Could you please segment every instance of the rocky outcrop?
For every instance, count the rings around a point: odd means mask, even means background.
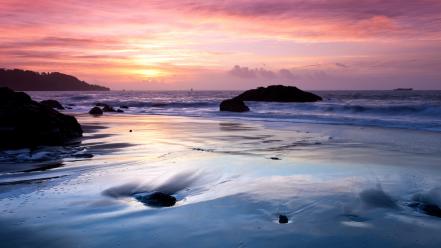
[[[62,145],[74,139],[82,136],[82,130],[80,125],[74,117],[62,114],[55,110],[32,100],[30,96],[22,92],[17,92],[5,87],[0,87],[0,149],[31,147],[42,145]]]
[[[259,87],[259,88],[246,91],[233,99],[244,101],[254,101],[277,102],[312,102],[321,101],[322,99],[321,97],[312,93],[300,90],[296,87],[291,86],[275,85],[265,87]]]
[[[247,107],[244,102],[240,100],[234,99],[229,99],[221,102],[220,107],[220,111],[239,112],[244,112],[249,111],[248,105]]]
[[[62,110],[66,109],[57,101],[55,100],[45,100],[40,102],[41,104],[51,108]]]

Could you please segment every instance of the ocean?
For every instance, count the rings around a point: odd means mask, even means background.
[[[280,103],[246,102],[252,111],[244,113],[219,112],[219,102],[241,93],[232,91],[152,92],[109,91],[105,92],[28,92],[35,100],[56,99],[69,108],[61,112],[74,115],[82,126],[84,133],[82,138],[69,145],[0,151],[0,247],[273,247],[428,247],[439,248],[441,244],[441,91],[316,91],[325,100],[314,103]],[[175,205],[168,207],[153,206],[139,199],[159,192],[176,198]],[[126,105],[125,113],[106,113],[98,118],[87,113],[98,101],[116,107]],[[288,220],[283,223],[279,222],[281,215]]]
[[[219,103],[223,100],[236,96],[241,93],[233,91],[110,91],[108,92],[27,92],[36,100],[55,99],[72,108],[66,112],[86,113],[98,102],[106,103],[116,107],[123,105],[130,107],[128,110],[124,109],[126,113],[132,114],[184,116],[213,118],[218,119],[227,118],[251,120],[304,123],[315,123],[341,125],[370,126],[436,131],[441,131],[441,91],[313,91],[323,97],[324,101],[313,103],[290,103],[246,102],[252,111],[245,113],[239,113],[219,112]]]

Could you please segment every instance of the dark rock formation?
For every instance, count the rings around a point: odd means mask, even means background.
[[[16,69],[12,70],[0,69],[0,86],[8,87],[14,90],[27,91],[106,91],[110,89],[108,88],[96,85],[92,85],[80,80],[73,76],[57,72],[47,73],[39,73],[32,71],[28,71]]]
[[[440,218],[441,218],[441,208],[436,205],[431,203],[417,202],[413,202],[409,204],[409,207],[411,207],[420,211],[428,215],[433,216]]]
[[[280,224],[284,224],[288,223],[288,217],[284,215],[279,215],[279,222]]]
[[[117,109],[116,112],[120,113],[124,113],[125,112],[121,109]]]
[[[398,208],[398,207],[394,199],[383,191],[382,189],[367,189],[360,192],[360,198],[363,204],[368,207],[375,208],[389,208],[393,209]]]
[[[322,99],[321,97],[309,92],[302,91],[296,87],[291,86],[275,85],[265,87],[261,87],[243,92],[243,93],[233,99],[244,101],[255,101],[278,102],[312,102],[321,101]]]
[[[176,198],[170,195],[160,192],[155,192],[153,193],[148,195],[136,196],[136,199],[141,202],[148,206],[155,207],[170,207],[176,204]]]
[[[102,112],[116,112],[114,108],[113,107],[109,105],[105,105],[102,110],[104,111]]]
[[[103,112],[116,112],[116,110],[111,106],[107,104],[103,103],[96,103],[96,106],[100,107],[104,107],[102,109]]]
[[[422,193],[414,195],[413,200],[409,205],[409,207],[411,207],[415,209],[428,215],[433,216],[440,218],[441,218],[441,209],[439,205],[440,204],[437,200],[437,196],[439,193],[440,188],[436,188],[434,189],[433,189],[427,193]]]
[[[123,109],[128,109],[130,107],[123,105],[121,105],[120,108]]]
[[[55,100],[45,100],[40,102],[41,104],[47,106],[51,108],[62,110],[66,109],[57,101]]]
[[[220,111],[240,112],[244,112],[249,111],[249,109],[245,104],[243,101],[235,99],[229,99],[221,102],[220,107]]]
[[[102,112],[101,108],[97,107],[93,107],[89,112],[89,114],[94,115],[96,116],[101,115],[103,114],[103,110]]]
[[[0,87],[0,149],[18,148],[29,147],[34,147],[40,145],[62,145],[75,138],[82,137],[82,130],[80,125],[74,117],[62,114],[55,110],[32,100],[30,96],[22,92],[17,92],[5,87]]]

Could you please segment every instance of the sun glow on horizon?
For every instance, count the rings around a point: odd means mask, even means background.
[[[99,83],[114,89],[155,87],[161,84],[141,84],[147,79],[158,79],[171,89],[203,88],[208,89],[241,89],[268,84],[289,84],[308,89],[387,89],[401,87],[424,89],[441,88],[441,1],[431,0],[408,1],[396,0],[328,0],[314,1],[292,0],[227,0],[223,1],[209,0],[164,1],[154,0],[137,1],[128,0],[123,3],[117,1],[77,0],[36,0],[31,2],[0,0],[0,58],[0,67],[47,71],[70,72],[84,80]]]

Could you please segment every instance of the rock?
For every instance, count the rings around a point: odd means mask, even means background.
[[[408,206],[415,209],[420,211],[428,215],[433,216],[440,218],[441,218],[441,208],[434,204],[429,203],[417,202],[413,202],[408,205]]]
[[[101,108],[97,107],[93,107],[89,112],[89,114],[97,116],[99,115],[103,115],[103,110],[102,112]]]
[[[421,193],[414,195],[412,200],[413,200],[408,206],[420,211],[428,215],[433,216],[440,218],[441,218],[441,211],[439,198],[440,194],[440,188],[436,188],[429,191],[430,192]]]
[[[279,215],[279,222],[280,224],[284,224],[288,223],[288,217],[284,215]]]
[[[271,160],[282,160],[280,158],[276,157],[270,157]]]
[[[104,111],[102,112],[116,112],[114,108],[113,107],[109,105],[105,105],[102,110]]]
[[[99,103],[99,102],[95,104],[95,106],[100,107],[102,107],[102,111],[105,112],[116,112],[116,110],[111,106],[105,103]]]
[[[119,109],[115,112],[122,113],[123,113],[125,112],[121,109]]]
[[[30,96],[22,92],[17,92],[5,87],[0,87],[0,149],[6,149],[30,147],[34,147],[40,145],[62,145],[67,143],[73,139],[81,137],[83,132],[80,125],[73,116],[65,115],[53,109],[32,100]]]
[[[156,192],[147,195],[137,196],[136,195],[136,199],[144,204],[148,206],[155,207],[170,207],[176,204],[176,198],[170,195],[160,192]]]
[[[128,109],[130,107],[123,105],[121,105],[120,108],[123,109]]]
[[[322,99],[321,97],[312,93],[303,91],[295,87],[291,86],[275,85],[265,87],[259,87],[259,88],[246,91],[233,99],[244,101],[255,101],[278,102],[312,102],[321,101]]]
[[[248,105],[247,107],[244,102],[240,100],[234,99],[229,99],[221,102],[220,107],[220,111],[240,112],[245,112],[249,111]]]
[[[421,206],[419,208],[428,215],[434,216],[440,218],[441,218],[441,208],[438,206],[434,204],[421,204]]]
[[[58,101],[54,100],[45,100],[40,102],[41,104],[55,109],[63,110],[65,109]]]
[[[83,154],[74,154],[73,157],[78,158],[93,158],[94,156],[93,154],[85,153]]]
[[[389,208],[393,209],[398,208],[398,207],[394,199],[383,191],[382,189],[367,189],[362,191],[359,195],[362,202],[365,206],[373,208]]]

